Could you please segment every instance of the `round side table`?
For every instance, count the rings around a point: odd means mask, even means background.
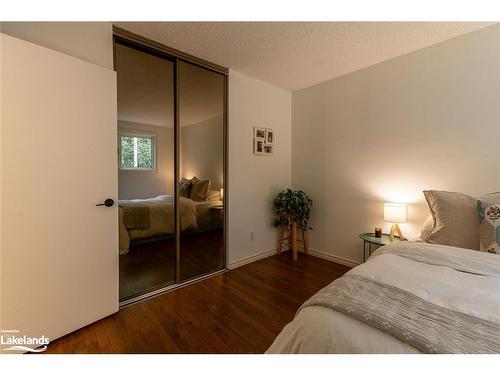
[[[371,255],[373,250],[371,245],[375,245],[378,249],[378,247],[401,241],[399,237],[394,237],[393,241],[391,241],[388,234],[382,234],[382,237],[375,237],[375,233],[363,233],[358,236],[363,240],[363,262],[365,262],[367,258]],[[368,257],[367,255],[368,252]]]

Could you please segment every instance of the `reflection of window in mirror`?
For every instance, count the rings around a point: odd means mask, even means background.
[[[119,150],[120,170],[155,170],[156,166],[155,150],[156,148],[156,139],[154,135],[142,135],[121,133],[119,137]]]

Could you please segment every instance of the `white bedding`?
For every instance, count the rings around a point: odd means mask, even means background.
[[[120,203],[128,203],[126,202],[139,203],[149,207],[149,227],[145,229],[135,229],[127,230],[123,224],[123,213],[120,206],[119,227],[120,237],[119,250],[120,254],[124,254],[128,252],[129,244],[131,240],[138,239],[147,238],[160,235],[170,234],[174,232],[174,203],[173,196],[167,195],[161,195],[154,198],[120,201]],[[190,199],[180,197],[180,212],[181,230],[191,230],[197,228],[196,209],[196,204]]]
[[[173,196],[169,195],[161,195],[157,197],[145,199],[122,200],[118,203],[124,203],[131,202],[143,204],[149,207],[150,224],[148,228],[144,229],[133,229],[127,230],[123,223],[123,210],[119,208],[119,251],[120,255],[127,254],[131,240],[147,238],[162,235],[174,233],[174,205]],[[211,207],[223,205],[221,200],[216,200],[197,202],[187,198],[181,197],[180,200],[181,231],[194,230],[199,228],[200,224],[206,227],[211,220],[210,211]]]
[[[500,256],[492,254],[459,248],[415,242],[409,243],[394,244],[380,248],[367,262],[353,269],[349,273],[364,276],[380,282],[392,285],[440,306],[492,321],[500,323]],[[268,350],[267,353],[419,353],[416,349],[384,332],[343,314],[325,307],[311,306],[301,310],[293,321],[286,326]],[[414,260],[391,253],[384,253],[388,248],[397,246],[408,247],[437,253],[435,264]],[[450,259],[450,264],[457,268],[472,263],[488,263],[484,267],[484,275],[475,274],[459,271],[449,266],[442,265],[446,259]]]

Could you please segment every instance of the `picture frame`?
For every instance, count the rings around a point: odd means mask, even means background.
[[[260,127],[254,127],[253,130],[254,139],[253,140],[253,150],[255,155],[265,155],[270,156],[273,154],[274,136],[274,132],[272,128]]]
[[[266,137],[266,128],[262,127],[254,127],[254,139],[257,139],[265,141]]]
[[[274,145],[274,133],[273,129],[269,128],[266,128],[265,135],[265,141],[266,145]]]
[[[264,139],[260,139],[256,138],[254,140],[254,154],[257,155],[262,155],[264,154],[264,150],[265,144]]]

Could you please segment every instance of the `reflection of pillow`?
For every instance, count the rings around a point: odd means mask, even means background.
[[[189,198],[190,196],[192,186],[192,182],[189,180],[183,177],[180,182],[179,185],[179,195],[182,197]]]
[[[193,177],[192,181],[191,179],[192,185],[191,189],[190,198],[194,201],[204,201],[207,199],[208,189],[209,191],[210,180],[200,180],[196,177]]]
[[[431,214],[426,219],[421,230],[420,239],[425,242],[428,242],[429,238],[430,235],[434,227],[434,220]]]
[[[220,191],[214,190],[209,190],[207,194],[207,195],[206,201],[220,201],[221,199]]]
[[[454,192],[436,191],[423,191],[434,220],[434,226],[430,234],[427,242],[432,243],[453,246],[470,249],[479,250],[479,217],[477,213],[477,199],[464,194]]]
[[[480,199],[477,203],[480,221],[479,230],[480,250],[489,252],[491,253],[500,254],[500,204],[491,204]]]

